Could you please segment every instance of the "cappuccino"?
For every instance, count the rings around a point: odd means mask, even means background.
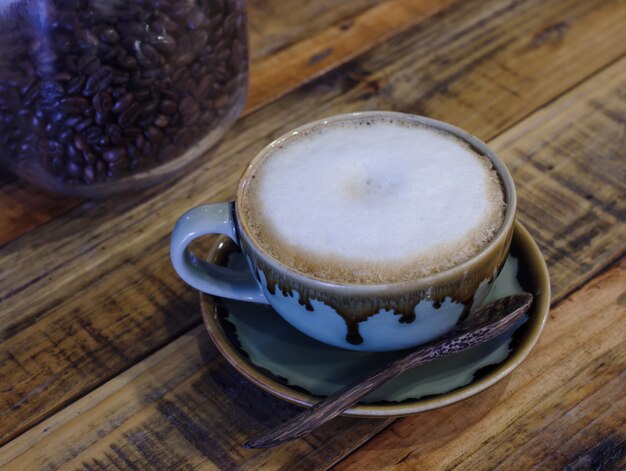
[[[305,129],[275,143],[248,173],[243,189],[240,217],[258,246],[276,260],[301,274],[328,282],[344,284],[377,284],[401,282],[429,276],[461,264],[476,255],[497,233],[503,222],[506,206],[504,192],[498,175],[489,159],[471,149],[467,143],[449,133],[401,118],[384,116],[372,118],[354,117]]]

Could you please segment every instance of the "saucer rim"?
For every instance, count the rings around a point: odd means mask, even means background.
[[[521,342],[503,362],[486,375],[465,385],[447,392],[420,399],[408,400],[397,404],[391,403],[359,404],[343,412],[342,415],[353,417],[377,417],[381,418],[400,417],[435,409],[455,403],[475,395],[502,380],[521,364],[535,346],[544,328],[549,313],[551,294],[549,275],[545,261],[536,242],[520,221],[516,219],[514,227],[514,238],[519,240],[521,248],[520,252],[529,257],[526,261],[539,290],[531,308],[535,313],[529,320],[528,330]],[[267,375],[249,359],[240,353],[226,335],[218,318],[219,314],[214,301],[216,297],[200,292],[200,300],[203,322],[213,343],[230,365],[251,382],[272,395],[293,404],[307,408],[313,406],[323,397],[317,396],[298,390],[291,386],[280,383]],[[209,260],[215,256],[215,251],[211,250]]]

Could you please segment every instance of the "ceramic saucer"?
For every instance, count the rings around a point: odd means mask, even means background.
[[[547,269],[537,245],[524,227],[517,221],[510,254],[486,302],[490,302],[496,298],[524,291],[532,292],[536,297],[527,315],[511,330],[484,344],[452,356],[436,360],[406,372],[372,393],[362,402],[347,411],[343,415],[367,417],[391,417],[411,414],[444,406],[474,395],[502,379],[520,364],[529,353],[539,338],[549,311],[550,287]],[[404,352],[369,353],[344,350],[323,344],[297,331],[268,306],[229,300],[201,294],[201,303],[204,322],[211,338],[229,363],[248,379],[266,391],[289,402],[307,407],[317,403],[319,399],[364,376],[367,372],[392,360]],[[229,240],[221,239],[211,250],[209,261],[235,267],[245,266],[243,257]]]

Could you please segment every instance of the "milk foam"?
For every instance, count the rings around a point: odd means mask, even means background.
[[[439,272],[463,262],[477,253],[496,233],[503,222],[505,203],[499,179],[488,158],[475,153],[464,142],[444,132],[402,121],[378,118],[365,121],[346,120],[332,126],[318,127],[284,141],[268,152],[244,188],[243,205],[246,221],[257,243],[273,257],[288,266],[307,275],[329,281],[348,283],[385,283],[409,280]]]

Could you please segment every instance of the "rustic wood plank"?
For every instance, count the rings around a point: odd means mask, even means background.
[[[248,0],[247,3],[249,39],[252,46],[250,57],[253,62],[272,55],[293,45],[327,30],[330,25],[350,24],[355,16],[388,0],[355,0],[348,2],[341,0],[321,0],[314,2],[302,0],[291,0],[288,4],[280,0]]]
[[[583,466],[569,469],[619,469],[626,464],[626,438],[624,434],[626,419],[626,400],[623,393],[626,387],[626,325],[623,321],[626,310],[626,259],[622,259],[616,266],[568,298],[552,311],[546,328],[537,346],[522,366],[505,380],[474,398],[442,409],[421,414],[398,421],[339,464],[336,470],[361,469],[465,469],[469,470],[556,469],[582,462]]]
[[[251,53],[249,97],[242,117],[255,111],[329,70],[342,64],[450,6],[459,0],[388,0],[380,4],[382,0],[362,0],[347,2],[336,0],[326,0],[322,2],[311,2],[304,0],[289,3],[288,7],[280,0],[250,2],[249,8],[250,45]],[[53,218],[77,206],[83,200],[51,194],[14,178],[8,184],[0,186],[0,246],[43,224]]]
[[[56,215],[60,214],[79,204],[82,200],[78,198],[62,197],[37,188],[24,182],[20,181],[4,169],[0,169],[4,177],[0,183],[0,246],[43,224]]]
[[[419,112],[433,100],[432,115],[455,123],[463,119],[458,110],[473,106],[481,110],[467,127],[486,140],[623,54],[626,47],[623,12],[616,2],[505,2],[494,0],[487,2],[468,1],[440,17],[391,40],[364,57],[239,122],[215,156],[174,184],[96,204],[86,203],[4,247],[0,253],[0,283],[2,287],[0,380],[9,387],[0,392],[0,433],[5,442],[171,341],[198,323],[197,297],[173,274],[167,254],[167,243],[173,222],[184,209],[203,202],[231,198],[238,176],[248,160],[270,139],[300,123],[328,114],[377,107]],[[568,270],[556,292],[568,292],[572,277],[592,273],[621,251],[620,241],[612,241],[591,268],[571,256],[561,266]],[[565,14],[571,27],[558,44],[537,40],[548,25],[560,23]],[[587,204],[606,212],[616,204],[612,188]],[[593,239],[575,241],[578,253],[598,250]],[[567,207],[573,218],[585,218],[591,207]],[[484,107],[474,94],[491,97],[492,106]],[[564,70],[562,62],[578,60],[576,68]],[[538,192],[532,198],[547,198],[546,194]],[[592,235],[597,227],[585,226]],[[621,230],[617,224],[606,231]],[[444,81],[448,88],[437,88]],[[550,233],[541,240],[550,241]],[[510,82],[514,89],[502,85]]]
[[[0,449],[0,467],[8,469],[107,468],[164,469],[192,467],[206,469],[263,469],[268,466],[284,469],[324,469],[345,451],[359,445],[391,421],[339,419],[304,439],[271,450],[246,450],[240,445],[259,430],[271,428],[297,412],[296,408],[266,395],[225,364],[200,326]],[[478,396],[448,407],[400,420],[338,465],[338,469],[381,469],[395,464],[404,469],[445,469],[456,466],[466,469],[527,469],[538,462],[545,469],[555,469],[592,451],[580,447],[580,443],[600,444],[614,458],[625,440],[620,428],[626,419],[623,391],[626,384],[626,326],[622,321],[626,306],[626,259],[616,266],[568,299],[550,314],[550,323],[535,351],[514,374]]]
[[[63,411],[2,448],[0,454],[0,469],[52,469],[62,465],[70,469],[83,468],[100,463],[113,467],[120,464],[129,468],[129,461],[137,469],[172,469],[175,463],[182,468],[189,465],[209,468],[234,469],[244,465],[250,468],[263,468],[269,458],[243,449],[240,445],[247,437],[246,423],[252,430],[260,422],[278,422],[297,412],[298,408],[271,397],[245,380],[223,360],[211,342],[203,327],[198,327],[146,360],[126,371],[89,395],[79,400]],[[342,425],[336,432],[331,427],[287,450],[281,456],[281,462],[287,470],[302,466],[309,469],[326,455],[330,459],[343,451],[364,442],[369,436],[368,428],[375,420],[342,419],[337,422]],[[60,439],[71,446],[61,450],[55,442]],[[327,448],[320,453],[315,449],[323,439]],[[87,456],[96,449],[100,456]],[[40,452],[34,453],[34,444]],[[328,441],[329,432],[333,439]]]
[[[549,468],[611,451],[613,457],[623,442],[619,427],[624,422],[624,326],[621,322],[625,307],[626,259],[618,266],[559,306],[551,315],[551,322],[537,349],[515,374],[489,391],[462,403],[399,421],[338,466],[349,469],[358,466],[377,468],[402,462],[399,467],[434,469],[442,464],[470,469],[539,464]],[[138,467],[194,466],[255,469],[280,462],[287,469],[294,466],[319,469],[332,463],[342,451],[356,446],[389,422],[339,420],[312,437],[275,450],[251,452],[238,446],[259,428],[266,429],[295,413],[295,409],[269,397],[246,382],[220,359],[200,326],[167,347],[2,448],[6,466],[18,469],[48,466],[88,467],[94,465],[112,466],[126,461]],[[563,144],[572,137],[555,129],[574,129],[570,123],[577,123],[575,134],[586,135],[587,127],[609,130],[597,139],[604,139],[620,125],[603,113],[594,113],[588,109],[595,103],[614,102],[614,92],[621,89],[625,79],[626,60],[622,60],[492,141],[518,177],[533,168],[519,151],[533,145],[537,136],[545,136],[553,145],[542,152],[542,159],[561,158],[560,171],[567,176],[571,165],[579,165],[584,152],[562,155]],[[521,207],[525,205],[526,192],[546,178],[534,175],[519,179]],[[601,446],[586,451],[575,444],[581,441]],[[61,442],[74,444],[65,455],[59,452]],[[602,163],[620,181],[619,169]],[[579,430],[576,441],[561,430]],[[612,148],[598,155],[599,159],[612,158]],[[419,442],[420,430],[431,430],[424,442]],[[551,263],[552,273],[568,270]],[[493,462],[502,458],[502,449],[507,450],[505,462]],[[322,454],[316,446],[322,442],[326,448]],[[469,454],[469,462],[458,461]],[[555,294],[562,297],[565,287]],[[542,182],[551,187],[559,183]]]
[[[246,107],[250,111],[255,111],[265,104],[273,101],[299,86],[352,59],[379,44],[419,23],[454,4],[458,0],[390,0],[370,9],[348,21],[333,26],[314,36],[302,41],[251,66],[251,76],[256,80],[255,87],[251,87],[250,95]]]

